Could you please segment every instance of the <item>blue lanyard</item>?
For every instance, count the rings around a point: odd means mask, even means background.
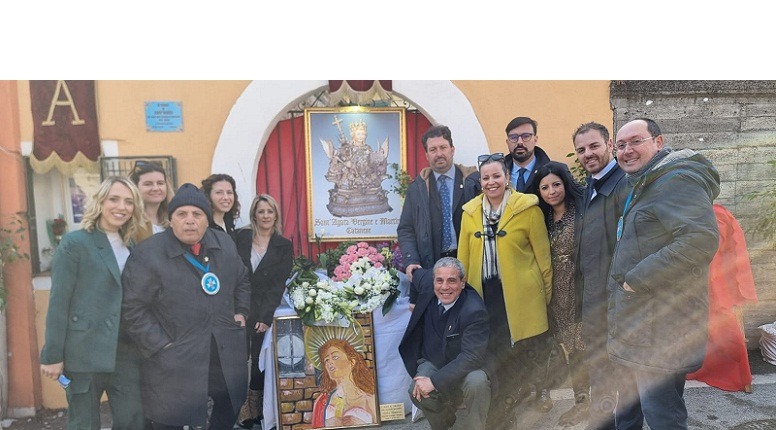
[[[616,236],[617,241],[619,241],[622,235],[623,231],[624,216],[626,215],[629,209],[636,187],[634,187],[629,194],[626,200],[623,212],[618,221]]]
[[[198,269],[204,274],[209,273],[210,263],[207,264],[207,266],[203,266],[200,262],[195,259],[190,253],[186,252],[184,255],[188,262]]]

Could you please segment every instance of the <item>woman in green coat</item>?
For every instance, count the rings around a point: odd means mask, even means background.
[[[55,379],[63,375],[71,381],[64,384],[68,403],[68,429],[100,429],[100,399],[106,391],[112,412],[114,430],[141,430],[144,425],[139,382],[139,356],[133,343],[119,328],[122,296],[121,273],[130,251],[131,239],[143,223],[143,205],[136,187],[128,178],[111,177],[103,182],[87,206],[80,229],[64,236],[55,253],[52,265],[52,284],[46,321],[45,344],[41,353],[41,370],[44,376]]]

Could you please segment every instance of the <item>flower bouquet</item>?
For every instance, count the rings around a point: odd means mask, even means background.
[[[382,305],[383,316],[388,313],[399,295],[399,280],[397,270],[391,266],[392,254],[387,244],[377,248],[370,246],[365,242],[360,242],[355,245],[350,245],[340,259],[340,264],[335,268],[332,280],[344,283],[344,288],[348,291],[352,290],[352,295],[359,301],[359,311],[364,312],[371,312]]]
[[[302,256],[295,261],[292,278],[288,286],[289,296],[297,313],[306,325],[312,325],[321,320],[329,324],[344,320],[349,323],[353,321],[352,311],[368,313],[382,306],[383,316],[389,311],[399,295],[399,280],[397,270],[391,266],[392,254],[387,244],[378,248],[368,245],[365,241],[354,244],[341,244],[343,251],[339,259],[339,263],[329,276],[319,275],[313,262]]]

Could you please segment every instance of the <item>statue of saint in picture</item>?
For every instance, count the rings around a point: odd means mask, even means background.
[[[349,124],[350,140],[346,137],[341,126],[342,120],[335,116],[332,124],[338,128],[340,145],[337,149],[330,139],[319,139],[329,160],[329,168],[324,178],[335,185],[329,191],[329,202],[326,207],[333,216],[344,217],[370,215],[383,213],[393,210],[388,203],[387,192],[382,186],[382,181],[391,177],[387,173],[387,161],[389,149],[389,139],[387,138],[374,149],[367,142],[367,124],[362,119]]]

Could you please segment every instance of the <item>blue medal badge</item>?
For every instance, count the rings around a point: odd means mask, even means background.
[[[220,280],[214,273],[208,272],[202,277],[201,284],[204,292],[209,295],[214,295],[218,293],[220,289]]]
[[[208,266],[204,266],[195,259],[192,255],[187,252],[184,255],[185,259],[202,273],[201,284],[203,291],[210,296],[217,294],[220,290],[220,280],[214,273],[210,272],[210,264],[206,255],[204,259]]]

